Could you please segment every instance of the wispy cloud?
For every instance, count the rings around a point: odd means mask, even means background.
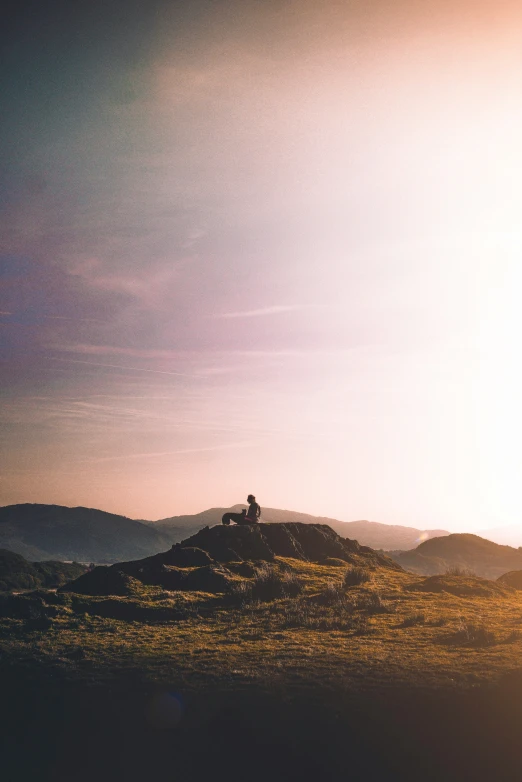
[[[136,358],[165,359],[171,359],[179,356],[180,352],[171,350],[140,348],[121,347],[110,345],[103,345],[80,343],[55,343],[48,346],[54,350],[73,353],[91,355],[110,355],[114,356],[119,355]]]
[[[246,318],[268,316],[297,310],[302,308],[302,305],[273,305],[275,306],[266,307],[253,310],[224,313],[219,314],[217,317],[226,319],[235,318]]]
[[[251,441],[238,442],[213,446],[194,448],[190,448],[167,451],[147,453],[124,454],[107,457],[101,457],[94,459],[84,460],[87,462],[105,462],[121,460],[153,458],[177,455],[183,455],[187,454],[238,449],[252,447],[258,444],[259,440]]]
[[[206,376],[181,372],[158,370],[109,364],[70,359],[63,359],[54,357],[50,360],[84,365],[135,371],[156,374],[177,376],[195,378],[203,378]]]
[[[83,322],[106,323],[110,322],[97,319],[91,318],[84,318],[78,317],[78,318],[66,316],[56,315],[50,315],[46,316],[47,319],[56,320],[78,321]],[[1,314],[11,314],[9,313],[0,313]]]

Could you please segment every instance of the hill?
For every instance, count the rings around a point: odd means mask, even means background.
[[[34,589],[39,587],[50,588],[58,587],[82,575],[86,571],[86,567],[77,563],[49,562],[29,562],[19,554],[0,548],[0,591]]]
[[[165,779],[251,781],[375,779],[397,782],[518,779],[518,741],[522,724],[522,679],[520,673],[522,594],[504,584],[464,575],[425,577],[406,572],[386,558],[339,536],[325,525],[264,523],[255,528],[218,526],[203,530],[160,555],[93,570],[64,590],[0,596],[0,734],[3,738],[2,767],[5,779],[70,780],[109,780]]]
[[[237,512],[246,506],[238,505],[228,508],[211,508],[197,514],[171,517],[157,521],[137,520],[91,508],[71,508],[63,506],[38,504],[21,504],[0,507],[0,547],[19,553],[30,561],[51,560],[109,563],[154,555],[206,527],[220,524],[223,513],[230,510]],[[347,522],[286,510],[263,508],[262,522],[269,523],[327,524],[342,537],[358,540],[361,544],[384,550],[413,548],[422,537],[448,534],[442,530],[421,531],[417,529],[365,521]]]
[[[0,547],[20,554],[30,560],[56,560],[86,562],[109,562],[146,556],[164,550],[170,542],[160,531],[140,522],[121,516],[90,508],[70,508],[62,506],[38,504],[20,504],[0,508]]]
[[[219,525],[210,528],[205,528],[181,543],[173,545],[170,551],[139,560],[117,563],[108,568],[98,567],[63,587],[61,591],[67,591],[93,595],[130,594],[140,589],[139,585],[158,586],[168,590],[195,591],[217,593],[233,591],[243,577],[252,577],[260,563],[274,563],[278,557],[341,566],[348,562],[354,565],[400,569],[392,560],[352,541],[342,538],[326,525],[294,523],[282,524],[262,524],[230,527]]]
[[[522,551],[511,547],[497,544],[473,534],[452,534],[444,537],[436,538],[424,542],[412,551],[394,553],[390,553],[393,559],[407,569],[422,575],[434,575],[444,573],[450,569],[460,568],[471,571],[480,577],[495,579],[508,571],[522,570]]]
[[[369,546],[374,549],[393,550],[407,550],[415,547],[423,539],[449,535],[446,530],[422,530],[405,526],[391,525],[363,520],[350,522],[346,522],[326,517],[319,517],[300,512],[262,507],[262,522],[267,523],[288,523],[327,524],[340,536],[356,540],[363,545]],[[176,516],[149,523],[156,529],[171,537],[172,543],[181,541],[189,529],[194,532],[205,527],[220,523],[222,515],[228,511],[238,512],[246,506],[239,504],[228,508],[212,508],[197,514]]]

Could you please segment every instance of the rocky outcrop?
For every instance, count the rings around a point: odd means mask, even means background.
[[[63,587],[63,591],[68,591],[94,595],[106,594],[125,595],[135,590],[136,583],[159,586],[167,590],[185,590],[218,593],[227,591],[232,584],[242,577],[252,576],[255,571],[250,563],[271,562],[277,557],[289,558],[318,563],[326,563],[332,560],[369,566],[380,566],[401,570],[399,566],[391,560],[353,541],[342,538],[327,525],[298,523],[280,524],[273,523],[242,526],[218,526],[205,528],[183,542],[173,546],[169,551],[139,560],[118,563],[110,567],[99,567]]]
[[[196,547],[206,551],[214,560],[222,563],[255,560],[271,561],[277,556],[321,563],[327,558],[335,558],[350,562],[364,558],[368,564],[378,565],[400,569],[390,559],[375,552],[368,547],[360,546],[358,542],[341,537],[325,524],[286,523],[282,524],[273,523],[266,524],[261,523],[256,525],[206,527],[185,541],[172,548]]]

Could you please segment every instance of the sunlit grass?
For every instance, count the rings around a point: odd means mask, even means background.
[[[407,573],[377,568],[370,572],[370,580],[354,586],[345,586],[346,568],[278,559],[269,575],[262,575],[264,593],[259,601],[249,587],[256,579],[244,579],[247,600],[231,601],[227,596],[193,592],[168,592],[152,587],[138,597],[91,598],[84,596],[42,596],[41,603],[45,621],[39,626],[39,614],[0,619],[0,652],[3,666],[42,665],[61,670],[64,676],[97,679],[128,673],[148,681],[174,681],[190,689],[217,680],[240,686],[254,682],[270,688],[284,680],[303,687],[311,682],[347,686],[379,686],[385,681],[406,682],[423,686],[464,686],[491,679],[519,666],[521,640],[517,632],[522,622],[522,594],[470,576],[447,576],[450,590],[457,578],[464,595],[420,590],[427,580]],[[279,576],[282,584],[299,584],[299,589],[282,594],[274,586]]]

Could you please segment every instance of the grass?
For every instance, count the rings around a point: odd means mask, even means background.
[[[234,584],[231,593],[232,600],[242,603],[259,601],[268,602],[281,598],[294,597],[302,592],[304,588],[303,582],[292,569],[282,569],[267,563],[262,565],[256,569],[253,577]]]
[[[473,577],[477,575],[475,573],[472,569],[462,566],[455,565],[450,567],[446,568],[445,573],[446,575],[453,576]]]
[[[400,624],[399,627],[404,628],[414,627],[418,625],[423,625],[426,620],[425,613],[420,611],[409,615],[405,617]]]
[[[477,622],[462,621],[455,632],[447,636],[443,639],[446,644],[467,645],[475,647],[488,647],[497,644],[499,640],[496,632],[482,622],[476,623]],[[511,634],[510,638],[514,637]]]
[[[351,568],[279,558],[268,566],[252,563],[225,594],[167,591],[157,587],[143,588],[139,594],[119,597],[93,597],[48,591],[0,598],[0,679],[5,707],[0,713],[0,726],[8,739],[14,773],[5,777],[65,781],[74,772],[79,780],[164,778],[205,779],[225,768],[227,779],[286,780],[369,778],[406,781],[420,779],[498,779],[498,761],[490,747],[506,745],[501,761],[516,743],[522,726],[522,709],[510,679],[520,670],[522,593],[460,576],[431,581],[407,572],[366,567],[358,584]],[[159,729],[172,712],[162,710],[166,693],[169,701],[179,693],[187,705],[185,721],[178,732]],[[160,709],[148,727],[150,703],[159,694]],[[38,751],[21,753],[29,734]],[[510,778],[516,778],[519,758],[513,754]],[[505,696],[490,685],[505,681]],[[43,770],[47,752],[51,771],[47,778]],[[21,777],[20,763],[35,765]],[[443,778],[432,774],[434,767],[445,769]]]
[[[366,568],[355,566],[347,568],[343,578],[343,584],[346,588],[363,584],[368,582],[371,580],[371,576]]]
[[[294,560],[277,559],[271,566],[255,568],[253,577],[240,580],[230,596],[195,592],[168,592],[156,587],[147,588],[137,597],[92,597],[40,591],[34,595],[9,598],[17,607],[0,605],[0,671],[35,666],[73,678],[104,679],[130,672],[146,681],[168,681],[174,678],[186,687],[200,688],[204,682],[231,681],[236,687],[256,683],[269,688],[284,680],[305,688],[311,680],[345,687],[380,686],[383,681],[435,687],[456,686],[471,680],[489,681],[519,666],[520,639],[515,628],[522,620],[522,594],[513,590],[457,595],[442,591],[434,593],[411,588],[425,580],[414,574],[377,568],[354,576],[354,567],[344,571],[337,565],[320,565]],[[74,654],[80,648],[84,656]]]

